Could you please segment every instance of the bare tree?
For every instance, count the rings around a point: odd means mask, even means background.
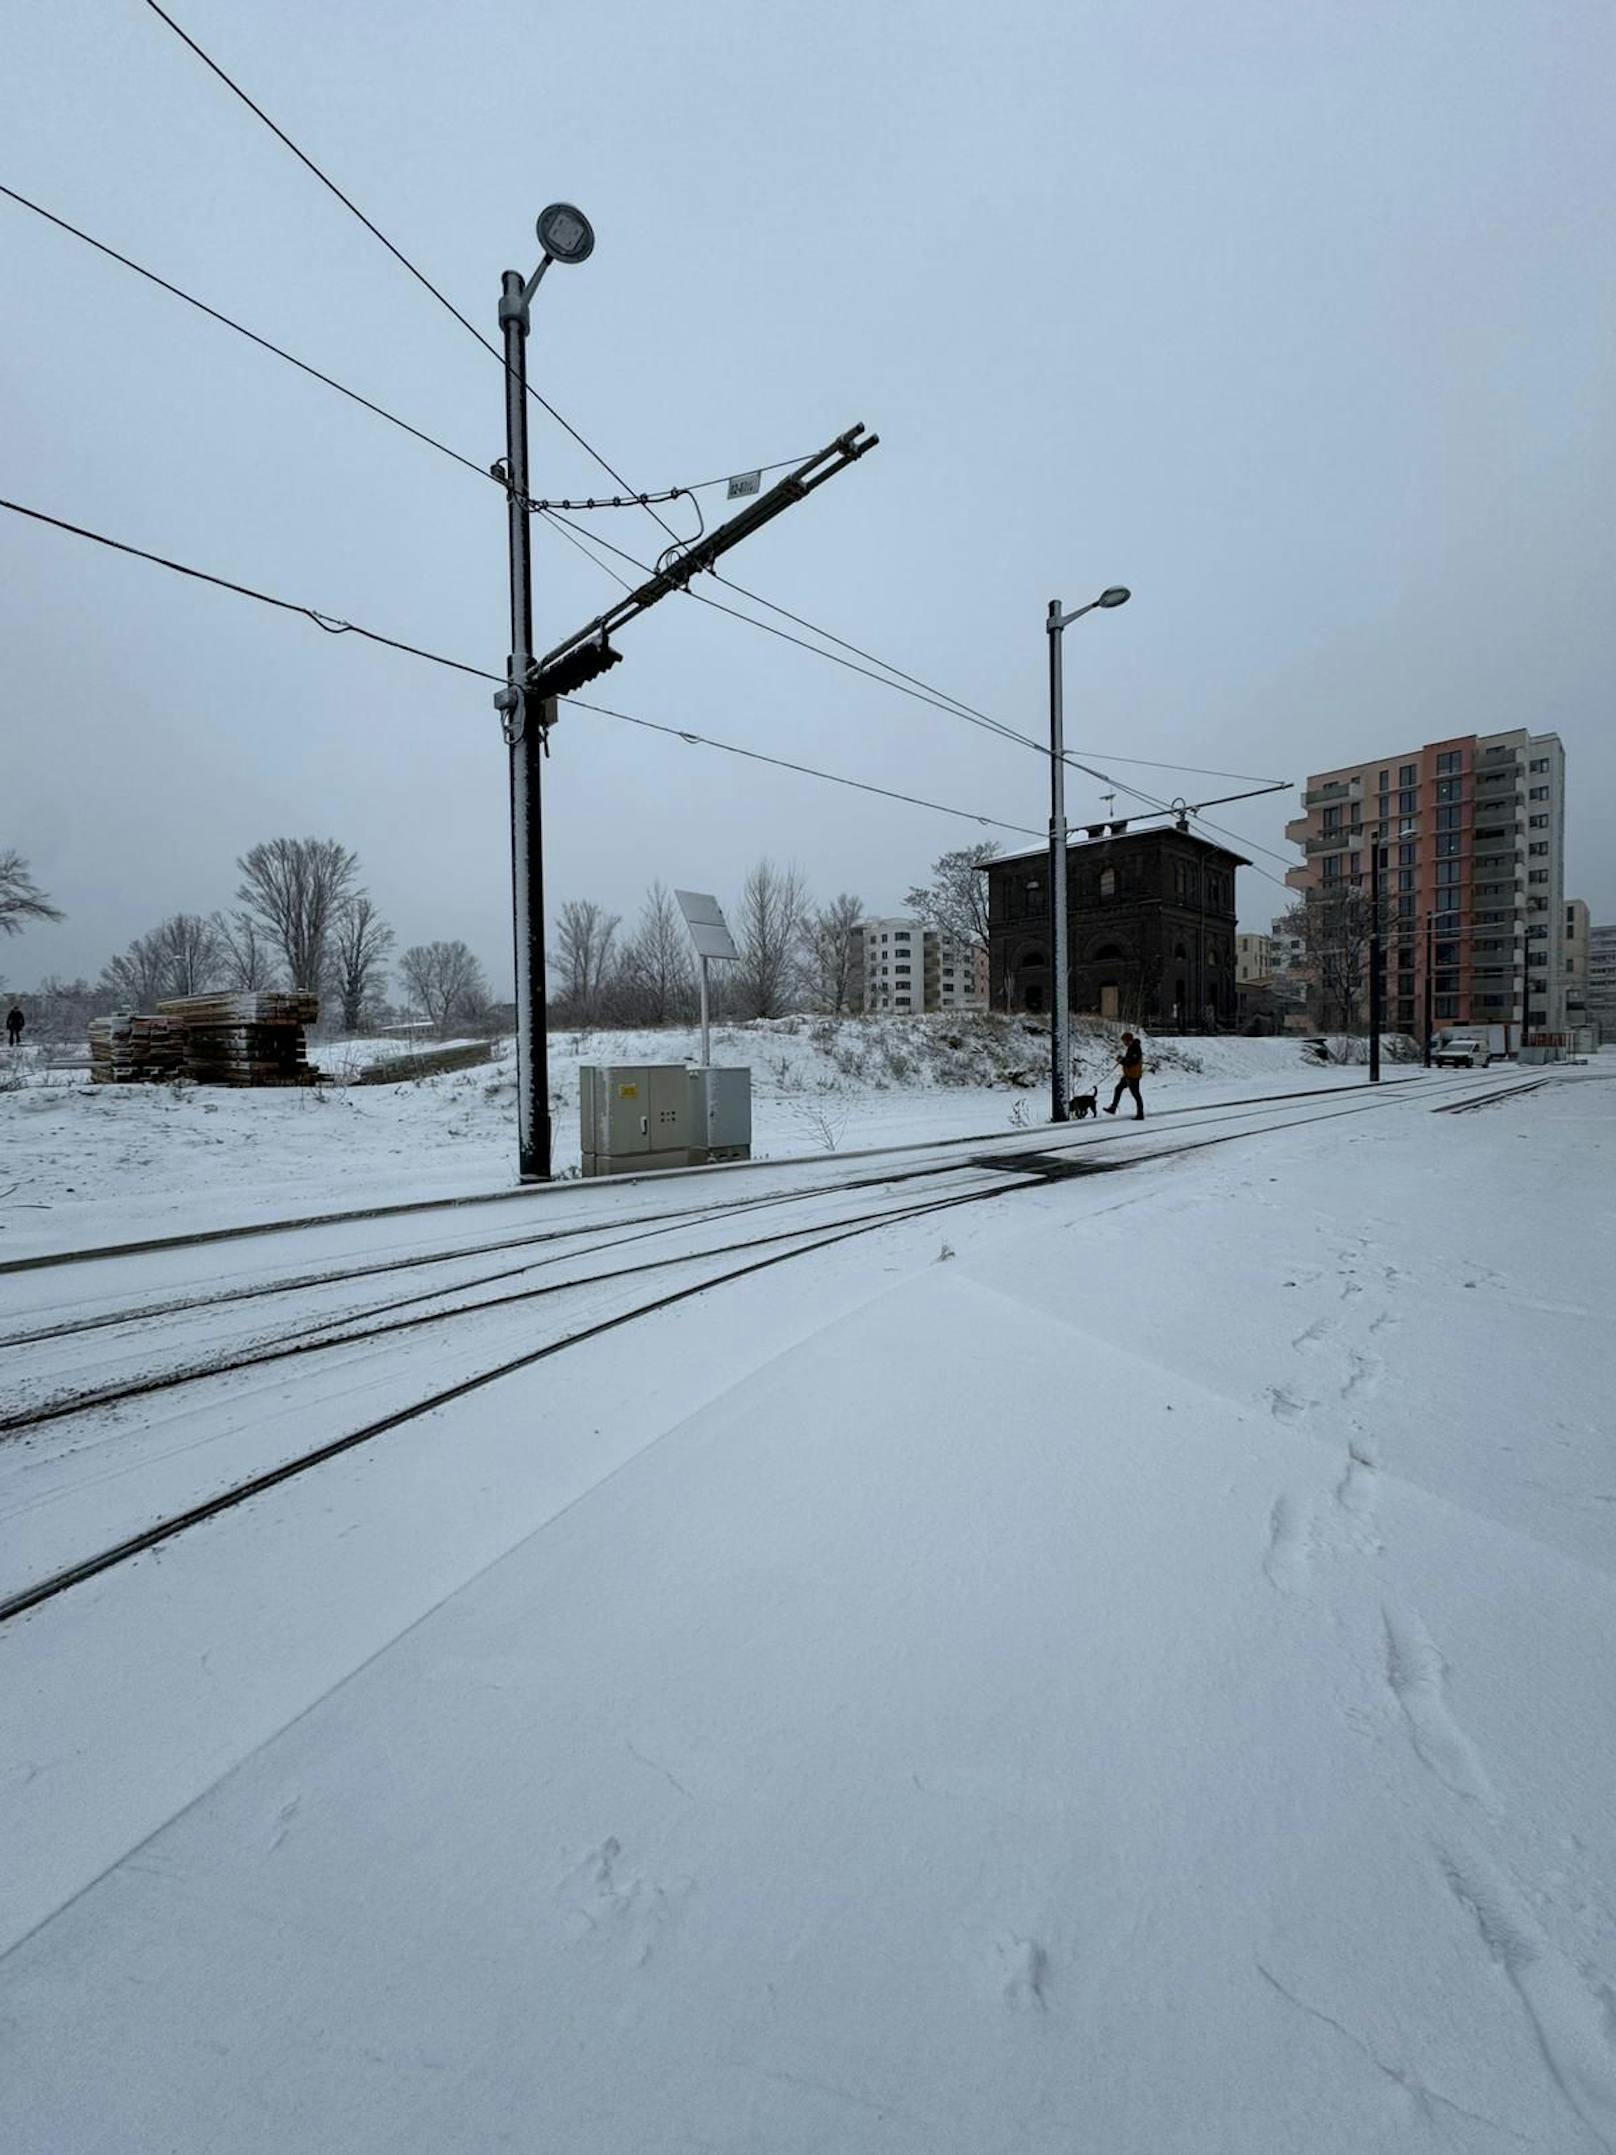
[[[904,905],[928,925],[966,951],[989,950],[987,876],[981,872],[1000,852],[996,843],[984,842],[943,854],[933,863],[931,884],[910,889]]]
[[[431,1020],[440,1036],[446,1035],[455,1021],[479,1017],[488,1003],[488,988],[479,963],[464,941],[439,941],[405,950],[399,962],[399,972],[407,990]]]
[[[59,921],[65,917],[50,901],[31,875],[26,859],[14,849],[0,849],[0,934],[17,935],[32,921]]]
[[[279,838],[256,845],[237,862],[243,877],[237,896],[283,957],[290,987],[318,994],[324,984],[332,934],[343,905],[352,894],[359,865],[357,855],[334,839]]]
[[[182,913],[165,919],[151,934],[163,961],[162,994],[167,997],[187,997],[203,993],[221,984],[223,971],[219,939],[211,921],[202,916]]]
[[[257,919],[245,909],[227,915],[217,912],[211,916],[211,925],[219,943],[221,977],[225,985],[237,991],[251,992],[269,988],[274,982],[274,952]]]
[[[817,1007],[837,1016],[849,1009],[851,985],[855,969],[855,936],[865,913],[862,901],[854,894],[844,893],[805,916],[802,938],[804,966]]]
[[[1315,1023],[1347,1032],[1357,1031],[1362,1021],[1364,998],[1367,992],[1372,910],[1366,893],[1346,879],[1315,885],[1285,916],[1285,932],[1301,936],[1304,948],[1303,964]]]
[[[157,930],[135,938],[124,952],[109,960],[102,972],[99,985],[102,992],[117,1008],[149,1012],[167,992],[168,957]]]
[[[633,1022],[661,1025],[687,1016],[692,1002],[693,974],[687,931],[666,887],[656,880],[646,894],[635,931],[624,950],[615,984],[623,1015]]]
[[[360,891],[345,901],[337,915],[332,938],[331,961],[343,1027],[349,1034],[359,1030],[367,1007],[378,999],[386,976],[385,960],[394,942],[394,932],[381,918],[368,894]]]
[[[556,1000],[566,1022],[588,1026],[599,1014],[604,991],[612,973],[619,916],[609,914],[593,900],[568,900],[559,908],[556,955],[551,962],[561,984]]]
[[[798,984],[798,952],[808,905],[807,886],[795,865],[782,869],[766,859],[755,864],[744,882],[738,916],[738,943],[742,957],[734,970],[733,988],[737,1006],[744,1016],[767,1018],[780,1015],[789,1007]]]

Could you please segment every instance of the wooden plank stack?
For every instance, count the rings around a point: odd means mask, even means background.
[[[185,1034],[183,1026],[171,1017],[120,1013],[90,1021],[88,1028],[92,1082],[159,1082],[185,1075]]]
[[[307,1064],[304,1028],[318,1017],[318,997],[304,993],[242,992],[203,995],[162,1001],[156,1015],[121,1013],[91,1021],[89,1028],[92,1081],[126,1083],[154,1082],[182,1077],[198,1083],[240,1086],[307,1085],[319,1082],[323,1073]]]
[[[198,1083],[249,1086],[305,1085],[319,1082],[322,1073],[307,1063],[304,1028],[318,1019],[318,998],[311,994],[292,992],[236,992],[201,995],[160,1002],[159,1015],[182,1026],[185,1045],[185,1075]]]

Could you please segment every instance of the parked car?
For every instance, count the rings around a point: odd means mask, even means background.
[[[1438,1045],[1433,1052],[1433,1062],[1437,1068],[1487,1068],[1492,1058],[1490,1049],[1485,1041],[1476,1037],[1464,1036],[1447,1040]]]

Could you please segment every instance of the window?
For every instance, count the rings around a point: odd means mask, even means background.
[[[1445,806],[1438,809],[1436,816],[1436,826],[1438,830],[1454,830],[1460,827],[1460,809],[1455,806]]]
[[[1531,759],[1528,767],[1531,774],[1547,773],[1550,768],[1550,759],[1546,757]]]
[[[1550,821],[1548,814],[1533,814],[1528,817],[1529,829],[1547,829]]]
[[[1404,837],[1417,833],[1417,820],[1410,815],[1402,819],[1399,825],[1399,835]]]
[[[1325,882],[1333,882],[1340,879],[1342,857],[1338,852],[1324,856],[1323,864],[1323,878]]]
[[[1438,1020],[1455,1020],[1458,1015],[1458,1005],[1457,996],[1437,996],[1435,1006],[1435,1013]]]
[[[1399,846],[1399,864],[1403,866],[1412,866],[1416,858],[1416,847],[1411,843],[1404,843]]]
[[[1550,796],[1551,788],[1547,785],[1529,787],[1529,800],[1547,800]]]
[[[1458,751],[1439,753],[1437,760],[1437,770],[1439,775],[1457,773],[1461,767],[1461,757]]]
[[[1452,857],[1458,855],[1460,843],[1458,833],[1452,832],[1438,835],[1435,840],[1435,853],[1439,859]]]
[[[1460,863],[1455,860],[1441,860],[1436,865],[1436,880],[1439,885],[1453,884],[1460,880]]]
[[[1357,878],[1361,872],[1361,856],[1359,852],[1355,851],[1350,854],[1349,871],[1353,878]]]
[[[1456,966],[1459,962],[1459,948],[1456,942],[1438,943],[1435,949],[1435,961],[1438,966]]]
[[[1533,884],[1540,884],[1549,882],[1549,871],[1545,869],[1534,869],[1528,870],[1528,883]]]
[[[1413,786],[1417,779],[1417,766],[1413,764],[1405,764],[1399,768],[1398,781],[1401,787]]]
[[[894,934],[894,941],[898,943],[908,943],[912,941],[912,937],[910,931],[896,931]]]
[[[1547,856],[1550,850],[1548,841],[1531,841],[1527,850],[1531,856],[1538,857]]]
[[[1399,793],[1399,809],[1404,814],[1410,814],[1414,812],[1416,805],[1416,793],[1412,790],[1405,790]]]
[[[1439,804],[1458,802],[1461,792],[1459,781],[1455,779],[1445,779],[1438,782],[1436,788],[1436,799]]]
[[[1387,791],[1389,786],[1389,771],[1383,769],[1378,775],[1378,789],[1383,793]]]
[[[1416,901],[1412,896],[1399,897],[1397,904],[1398,918],[1412,919],[1415,913]]]
[[[1115,897],[1117,885],[1116,869],[1107,867],[1100,871],[1098,882],[1099,897],[1103,899]]]
[[[1412,891],[1415,887],[1415,878],[1414,871],[1406,869],[1400,869],[1397,873],[1397,888],[1399,892]]]
[[[1546,939],[1549,933],[1547,924],[1543,923],[1528,924],[1527,931],[1528,939]]]
[[[1527,954],[1527,962],[1529,966],[1535,968],[1548,966],[1548,955],[1547,951],[1533,950]]]

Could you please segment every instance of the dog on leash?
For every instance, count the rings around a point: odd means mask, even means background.
[[[1073,1095],[1069,1103],[1069,1114],[1079,1120],[1097,1116],[1097,1089]]]

